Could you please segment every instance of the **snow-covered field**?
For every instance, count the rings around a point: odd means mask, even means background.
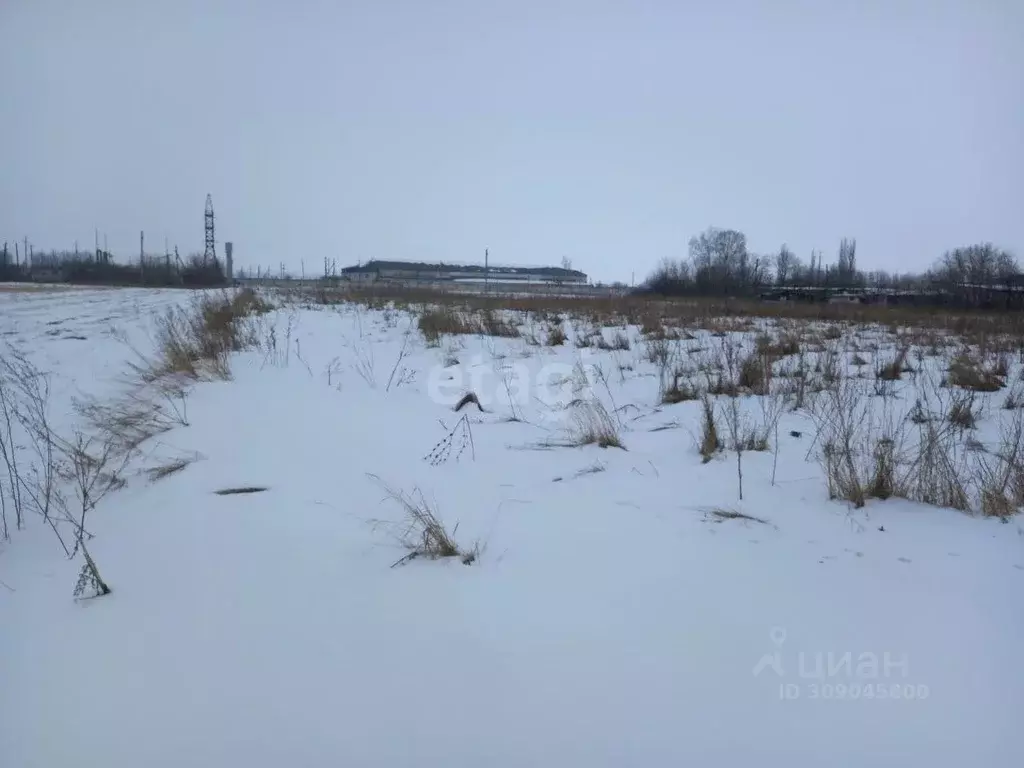
[[[72,598],[83,558],[68,559],[47,523],[31,514],[18,531],[8,502],[9,541],[0,542],[0,764],[3,768],[241,766],[481,766],[1020,765],[1024,630],[1024,536],[1019,517],[985,517],[902,499],[870,500],[861,508],[830,497],[820,456],[829,394],[793,384],[836,369],[860,394],[850,411],[863,430],[952,395],[934,383],[949,362],[945,354],[907,358],[915,373],[876,383],[873,369],[896,349],[881,330],[807,330],[823,339],[800,377],[785,374],[798,355],[774,361],[773,395],[715,398],[722,450],[701,459],[702,403],[661,404],[668,377],[701,383],[732,344],[752,343],[754,332],[715,335],[695,327],[681,338],[644,340],[637,326],[600,330],[566,318],[567,344],[545,345],[552,320],[520,317],[522,336],[448,335],[429,343],[406,310],[292,305],[251,320],[259,344],[231,356],[231,380],[198,382],[174,403],[175,425],[146,441],[124,472],[126,486],[105,496],[86,521],[89,551],[113,592],[93,600]],[[50,424],[66,438],[83,426],[73,398],[123,399],[130,364],[152,348],[154,317],[191,297],[175,291],[79,290],[0,294],[0,335],[50,377]],[[463,553],[476,560],[405,558],[402,497],[429,504]],[[1012,385],[970,401],[978,425],[963,431],[963,462],[994,453],[1019,412],[1001,407]],[[771,450],[741,453],[743,500],[728,424],[764,434]],[[620,439],[623,447],[573,446],[595,424]],[[471,390],[485,409],[452,406]],[[158,480],[146,470],[185,465]],[[605,344],[576,343],[588,334],[603,334]],[[215,491],[251,487],[263,492],[219,495]]]

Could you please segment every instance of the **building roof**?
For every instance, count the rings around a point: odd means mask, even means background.
[[[438,263],[412,262],[389,260],[372,260],[362,265],[345,267],[340,272],[345,273],[376,272],[380,270],[435,271],[441,272],[452,271],[478,273],[482,275],[485,273],[485,266],[478,264],[465,265]],[[578,270],[554,267],[490,266],[486,271],[493,275],[512,275],[527,274],[542,275],[554,278],[585,278],[586,274]]]

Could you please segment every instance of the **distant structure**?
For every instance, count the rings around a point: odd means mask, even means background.
[[[233,281],[233,243],[229,241],[224,243],[225,261],[225,276],[226,280],[230,285]]]
[[[206,198],[205,213],[205,242],[204,263],[216,263],[215,244],[215,221],[212,201],[212,197],[209,193]]]
[[[392,282],[412,285],[431,283],[480,283],[498,286],[540,284],[576,286],[588,284],[587,275],[580,271],[563,267],[532,267],[496,266],[490,263],[488,253],[486,264],[455,265],[431,263],[373,260],[361,265],[347,267],[340,270],[342,281],[357,283]]]

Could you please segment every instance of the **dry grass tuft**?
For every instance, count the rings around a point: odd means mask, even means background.
[[[569,435],[569,444],[573,446],[596,445],[602,448],[611,447],[625,449],[621,437],[618,425],[602,403],[596,399],[582,399],[572,402],[569,407],[571,420],[567,431]]]
[[[626,351],[631,349],[631,343],[627,334],[618,329],[612,336],[610,340],[606,339],[603,333],[597,336],[596,346],[605,351]]]
[[[711,397],[706,394],[701,397],[701,435],[698,442],[698,448],[704,464],[711,461],[713,457],[723,449],[723,444],[719,436],[714,403]]]
[[[548,346],[560,346],[566,343],[567,336],[561,322],[553,322],[548,326],[547,333],[547,337],[546,342]]]
[[[179,459],[147,469],[146,472],[151,482],[155,482],[182,471],[188,466],[196,460],[193,458]]]
[[[401,545],[407,550],[407,554],[394,563],[392,567],[403,565],[417,558],[437,559],[450,558],[459,558],[463,564],[469,565],[477,560],[482,550],[478,542],[470,548],[464,550],[455,540],[458,524],[449,533],[434,509],[428,504],[421,491],[417,489],[410,495],[388,486],[375,475],[368,476],[383,487],[389,499],[401,507],[405,516],[401,523],[387,523],[394,531]]]
[[[876,378],[880,380],[889,381],[899,380],[906,366],[910,349],[909,345],[903,344],[895,352],[892,359],[879,364],[876,370]]]
[[[521,335],[518,326],[508,318],[502,317],[499,313],[492,310],[488,310],[483,312],[480,318],[478,332],[489,336],[509,338],[516,338]]]
[[[699,399],[701,394],[697,387],[688,379],[684,378],[683,372],[676,370],[673,374],[672,382],[665,388],[661,398],[662,404],[675,404]]]
[[[446,335],[481,335],[510,338],[519,337],[521,333],[517,325],[492,308],[473,310],[462,309],[449,305],[439,305],[425,310],[417,317],[417,327],[423,335],[428,346],[435,347],[440,345],[442,338]]]
[[[459,335],[472,333],[472,328],[462,313],[449,306],[443,306],[438,308],[429,309],[420,314],[417,320],[417,326],[429,346],[439,346],[443,335]]]
[[[1004,386],[1005,368],[1000,365],[1001,358],[997,358],[994,365],[988,366],[965,351],[959,354],[951,361],[948,372],[947,383],[951,386],[963,388],[975,392],[992,392],[999,391]]]
[[[784,334],[777,340],[773,340],[769,334],[763,334],[757,337],[757,353],[768,360],[777,360],[790,356],[800,354],[801,346],[799,337],[792,334]]]
[[[163,377],[176,374],[195,379],[206,377],[230,379],[229,357],[232,352],[255,346],[257,341],[254,328],[244,321],[248,318],[268,312],[272,308],[250,289],[244,289],[233,294],[226,292],[216,295],[204,295],[192,302],[190,306],[170,308],[157,322],[157,356],[136,367],[136,371],[147,381],[154,381]]]
[[[758,523],[764,525],[772,524],[766,519],[751,515],[735,510],[720,508],[707,509],[707,514],[714,518],[714,522],[720,523],[729,520],[741,520]]]
[[[974,393],[972,392],[968,395],[954,398],[950,405],[947,417],[949,423],[961,429],[975,429],[977,420],[974,408]]]
[[[756,352],[743,359],[740,363],[738,374],[738,386],[756,395],[767,395],[770,391],[772,372],[772,361],[769,356]]]

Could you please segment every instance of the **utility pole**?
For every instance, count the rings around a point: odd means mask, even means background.
[[[140,282],[144,283],[144,277],[145,273],[144,264],[144,232],[140,230]]]
[[[485,249],[485,281],[484,292],[486,295],[489,291],[489,249]]]

